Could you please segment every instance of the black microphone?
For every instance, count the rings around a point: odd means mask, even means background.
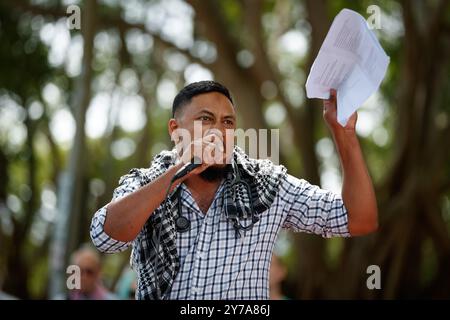
[[[174,181],[183,177],[189,173],[196,168],[202,165],[201,160],[201,159],[197,157],[193,157],[193,158],[191,161],[191,163],[188,163],[178,170],[177,172],[172,179],[172,181]]]

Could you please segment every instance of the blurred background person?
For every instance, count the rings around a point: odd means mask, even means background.
[[[116,294],[118,299],[123,300],[135,300],[135,293],[137,286],[137,281],[135,272],[129,267],[124,270],[117,284],[116,289]]]
[[[287,268],[280,257],[274,253],[272,257],[270,269],[269,284],[269,290],[270,300],[286,300],[291,299],[286,296],[283,290],[283,282],[286,278],[287,274]]]
[[[102,283],[101,276],[101,261],[100,256],[96,250],[88,246],[84,246],[73,253],[71,261],[75,265],[79,265],[81,277],[80,285],[80,289],[69,290],[67,298],[70,300],[114,300],[118,298],[115,295],[107,290]]]

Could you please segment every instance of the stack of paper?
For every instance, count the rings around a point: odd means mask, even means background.
[[[335,18],[329,31],[311,68],[306,84],[307,98],[315,98],[328,99],[331,87],[337,90],[337,120],[344,127],[349,118],[378,88],[385,74],[390,60],[384,51],[373,32],[369,29],[365,20],[359,13],[344,8]]]

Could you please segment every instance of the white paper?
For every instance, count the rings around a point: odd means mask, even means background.
[[[381,82],[385,75],[390,59],[384,51],[374,33],[368,27],[364,18],[356,12],[348,9],[343,9],[335,18],[312,66],[306,84],[306,93],[308,98],[328,99],[332,88],[337,89],[337,120],[344,127],[349,118],[379,87]]]

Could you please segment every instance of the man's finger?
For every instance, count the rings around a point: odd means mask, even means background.
[[[335,109],[337,108],[336,103],[336,91],[335,89],[331,89],[330,91],[330,95],[329,99],[325,100],[324,100],[323,104],[324,108],[324,111],[327,111],[331,109]]]
[[[337,92],[336,90],[332,88],[330,91],[330,98],[332,98],[334,100],[336,97]]]
[[[206,130],[204,134],[205,136],[208,135],[216,135],[220,137],[222,136],[222,132],[219,129],[215,128],[210,128]]]
[[[213,136],[217,137],[222,140],[223,140],[223,135],[221,131],[215,128],[211,128],[213,129],[209,129],[205,132],[205,136]]]
[[[216,134],[211,134],[207,136],[205,136],[204,141],[208,143],[212,143],[216,145],[222,153],[224,150],[224,143],[221,136],[220,136]]]

